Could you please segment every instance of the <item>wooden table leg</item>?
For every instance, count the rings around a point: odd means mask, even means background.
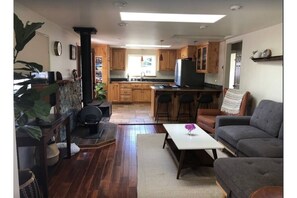
[[[183,164],[186,150],[185,152],[185,150],[181,150],[180,158],[179,163],[177,175],[177,179],[179,179],[179,177]]]
[[[47,142],[45,142],[45,138],[43,137],[41,137],[39,145],[40,149],[39,158],[40,164],[40,177],[41,175],[40,179],[43,191],[43,194],[44,198],[47,198],[48,196],[48,183],[47,178],[48,180],[47,159]]]
[[[166,133],[163,145],[163,149],[164,149],[166,142],[166,141],[168,138],[168,132],[166,132]]]
[[[213,155],[215,160],[216,158],[217,160],[217,154],[216,149],[212,149]]]
[[[70,128],[70,124],[69,117],[67,117],[66,122],[66,136],[67,152],[67,157],[65,158],[69,158],[67,159],[71,158],[71,143]]]

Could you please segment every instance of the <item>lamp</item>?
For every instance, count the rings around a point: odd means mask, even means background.
[[[162,52],[159,57],[159,61],[163,61],[163,57]],[[162,47],[162,42],[165,40],[160,40],[161,44],[161,49]]]

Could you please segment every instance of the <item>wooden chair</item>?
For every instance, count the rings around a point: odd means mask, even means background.
[[[250,93],[248,92],[249,91],[245,92],[242,98],[239,110],[239,112],[235,114],[233,114],[223,111],[220,109],[200,109],[200,107],[197,111],[197,116],[196,121],[199,127],[209,133],[215,133],[215,126],[216,116],[221,115],[236,115],[241,116],[245,115],[246,111],[246,109],[249,97],[250,97]],[[229,88],[225,88],[224,91],[224,100],[228,89]]]

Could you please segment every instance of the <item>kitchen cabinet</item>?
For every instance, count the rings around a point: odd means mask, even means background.
[[[127,83],[121,83],[120,86],[120,102],[124,102],[127,103],[125,102],[129,103],[132,102],[132,93],[131,84]]]
[[[177,56],[177,51],[175,50],[159,50],[159,54],[158,58],[159,62],[159,71],[174,71],[175,67],[175,64]],[[162,53],[163,59],[164,60],[160,60],[159,58],[161,55]]]
[[[180,51],[180,55],[181,59],[191,58],[194,61],[196,58],[196,46],[187,46],[183,47]]]
[[[112,48],[111,51],[112,51],[111,56],[111,70],[125,70],[125,63],[126,49],[120,48]]]
[[[151,89],[150,91],[151,82],[150,84],[146,83],[142,83],[136,84],[137,83],[131,85],[132,87],[132,101],[135,102],[150,102],[151,98]]]
[[[119,102],[120,100],[119,87],[119,83],[110,83],[109,86],[108,91],[108,95],[109,101],[114,102]]]
[[[197,45],[197,53],[196,58],[197,56],[196,63],[196,72],[199,73],[217,73],[218,71],[219,50],[219,42],[207,42],[205,43],[204,43]]]

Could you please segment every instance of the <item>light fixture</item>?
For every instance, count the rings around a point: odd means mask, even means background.
[[[121,8],[125,7],[128,3],[124,1],[114,1],[113,4],[116,8],[117,7]]]
[[[238,10],[242,8],[242,6],[238,5],[232,5],[231,7],[230,5],[230,10],[234,11]]]
[[[200,25],[199,27],[200,29],[204,29],[208,27],[209,26],[204,25]]]
[[[159,60],[159,61],[163,61],[163,57],[162,53],[160,53]],[[165,40],[160,40],[161,44],[161,48],[162,46],[162,42]]]
[[[127,26],[127,23],[123,22],[121,22],[117,24],[121,27],[123,27]]]
[[[174,22],[195,23],[214,23],[224,17],[226,16],[224,15],[220,15],[200,14],[184,14],[164,13],[147,13],[127,12],[120,12],[121,20],[124,21],[141,21],[162,22]]]

